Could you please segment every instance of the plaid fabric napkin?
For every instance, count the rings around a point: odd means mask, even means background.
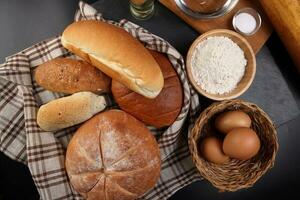
[[[60,35],[55,37],[38,43],[18,53],[7,58],[5,63],[0,66],[0,150],[13,159],[28,165],[34,181],[40,195],[41,199],[83,199],[72,187],[69,182],[65,169],[65,151],[68,143],[78,126],[65,129],[54,133],[41,130],[36,123],[36,114],[39,106],[57,98],[65,96],[66,94],[50,92],[37,85],[34,79],[33,72],[35,67],[45,62],[60,56],[78,58],[62,47],[60,40]],[[152,34],[146,30],[126,20],[122,20],[118,23],[104,20],[101,15],[92,7],[80,1],[79,9],[76,13],[75,18],[76,21],[80,20],[95,19],[114,24],[123,28],[143,43],[147,48],[167,54],[169,59],[175,68],[182,83],[184,91],[184,103],[181,112],[173,125],[163,130],[150,129],[156,137],[160,148],[162,160],[162,169],[160,178],[155,187],[144,195],[141,199],[167,199],[179,189],[196,180],[202,179],[198,174],[191,160],[187,142],[187,127],[183,133],[181,130],[187,117],[192,121],[196,112],[199,107],[198,97],[189,84],[184,69],[184,62],[182,56],[168,43],[161,38]]]

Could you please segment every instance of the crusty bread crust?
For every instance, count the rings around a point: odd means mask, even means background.
[[[160,175],[161,160],[158,145],[154,137],[144,124],[125,112],[120,110],[109,110],[95,116],[83,124],[77,131],[68,145],[66,157],[66,169],[72,185],[83,196],[89,200],[103,200],[123,199],[130,200],[135,199],[142,195],[154,186]]]

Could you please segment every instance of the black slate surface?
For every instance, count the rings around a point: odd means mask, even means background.
[[[256,56],[257,62],[257,70],[255,78],[251,86],[240,98],[255,103],[261,107],[272,119],[276,126],[279,126],[290,120],[295,118],[300,113],[296,98],[291,91],[288,86],[287,82],[282,75],[280,70],[274,59],[271,54],[270,49],[264,46]]]
[[[299,151],[300,141],[300,123],[299,108],[300,104],[299,77],[296,73],[288,56],[277,36],[274,33],[267,43],[257,55],[257,74],[251,88],[241,97],[256,103],[264,109],[278,125],[278,134],[280,147],[274,168],[255,184],[252,188],[233,193],[220,193],[206,181],[196,182],[178,192],[171,198],[172,200],[187,199],[257,199],[274,197],[281,198],[288,198],[294,195],[294,199],[300,199],[299,187],[300,169]],[[0,0],[0,63],[4,61],[4,57],[8,56],[44,39],[61,33],[66,25],[72,21],[78,1],[60,0],[29,0],[25,1],[19,0]],[[175,15],[161,5],[156,4],[156,12],[153,18],[147,21],[137,21],[130,16],[128,10],[128,2],[123,0],[100,0],[94,4],[103,14],[108,19],[115,19],[125,18],[141,25],[152,32],[164,38],[174,46],[185,56],[190,45],[198,34]],[[28,168],[9,159],[0,152],[0,199],[38,199],[38,195],[30,177]],[[202,98],[203,106],[211,102]]]

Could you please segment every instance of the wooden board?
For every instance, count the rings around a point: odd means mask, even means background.
[[[295,64],[300,74],[300,1],[292,0],[278,0],[274,1],[266,0],[259,0],[262,6],[269,17],[274,27],[282,41],[286,47]]]
[[[214,19],[207,20],[203,20],[195,19],[187,15],[180,10],[177,6],[174,0],[159,0],[160,2],[172,11],[200,33],[203,33],[210,30],[222,28],[234,30],[232,26],[232,19],[235,13],[240,9],[246,7],[251,7],[258,11],[262,18],[262,25],[258,32],[251,36],[245,36],[251,45],[255,53],[257,53],[267,40],[271,34],[273,29],[261,6],[257,0],[240,0],[233,10],[227,14],[221,17]]]

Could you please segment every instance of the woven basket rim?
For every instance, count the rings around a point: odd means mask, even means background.
[[[271,168],[275,165],[274,164],[279,146],[278,142],[277,133],[274,124],[268,115],[259,107],[255,104],[239,99],[233,100],[227,100],[219,102],[216,102],[212,104],[203,111],[196,120],[194,125],[190,131],[188,140],[189,148],[191,155],[193,161],[200,175],[221,191],[236,191],[240,189],[251,187],[258,180]],[[238,185],[232,185],[234,186],[224,184],[224,182],[216,181],[215,176],[212,176],[213,172],[206,168],[202,167],[204,162],[208,162],[200,158],[197,146],[198,140],[201,134],[202,133],[198,133],[198,138],[195,138],[195,130],[197,126],[198,128],[199,123],[202,123],[202,126],[210,120],[207,117],[207,115],[214,115],[218,113],[218,108],[223,106],[227,106],[226,107],[230,106],[237,107],[243,106],[255,111],[259,113],[266,121],[271,128],[270,131],[271,135],[268,135],[271,139],[274,144],[274,148],[272,150],[272,154],[270,154],[270,159],[265,162],[265,166],[261,171],[256,171],[256,175],[251,179],[243,183],[239,183]],[[218,166],[211,163],[213,165],[218,169]],[[224,110],[223,108],[221,112]]]

